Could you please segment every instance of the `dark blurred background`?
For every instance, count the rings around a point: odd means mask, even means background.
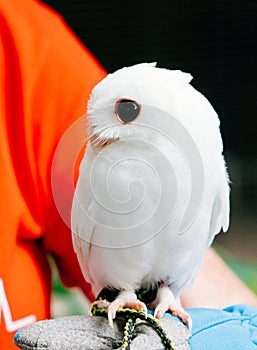
[[[72,0],[48,0],[44,2],[60,13],[68,24],[81,40],[109,72],[139,62],[158,61],[158,66],[190,72],[194,77],[192,84],[208,98],[220,116],[225,155],[232,183],[231,208],[231,225],[229,234],[219,236],[216,241],[221,252],[225,247],[224,256],[231,260],[235,256],[243,261],[235,268],[239,271],[245,263],[253,275],[254,287],[257,291],[257,132],[256,63],[257,39],[256,41],[257,0],[233,0],[198,1],[181,0],[137,1]]]

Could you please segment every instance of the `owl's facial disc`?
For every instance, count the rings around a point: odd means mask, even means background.
[[[129,124],[136,120],[140,115],[142,107],[139,103],[134,100],[127,98],[122,98],[116,102],[114,111],[116,117],[121,124]],[[106,146],[120,139],[119,137],[111,137],[105,133],[97,133],[92,130],[90,140],[92,147],[97,154]]]

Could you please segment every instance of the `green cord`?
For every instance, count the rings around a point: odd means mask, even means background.
[[[129,318],[126,323],[124,329],[123,343],[121,349],[124,350],[128,350],[130,349],[130,345],[132,340],[132,337],[136,322],[136,320],[132,318]]]
[[[148,324],[152,326],[153,329],[157,332],[161,339],[165,347],[165,349],[174,350],[175,350],[175,346],[172,339],[164,327],[158,319],[149,314],[148,313],[147,318]]]
[[[124,309],[120,309],[116,312],[127,317],[127,320],[124,329],[123,343],[121,349],[124,350],[130,350],[130,346],[132,339],[133,333],[138,319],[143,321],[154,329],[160,337],[164,346],[165,346],[165,350],[175,350],[175,347],[171,337],[158,319],[149,314],[146,315],[144,312],[126,308]],[[107,309],[94,307],[92,310],[92,316],[107,316]]]

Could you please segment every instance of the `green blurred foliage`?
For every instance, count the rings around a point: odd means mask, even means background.
[[[215,242],[214,247],[214,248],[227,264],[244,283],[257,295],[257,261],[256,263],[245,261],[247,260],[242,260],[235,257],[222,247],[216,243]]]

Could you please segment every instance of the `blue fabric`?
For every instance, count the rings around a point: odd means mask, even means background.
[[[223,310],[215,309],[193,308],[187,310],[191,317],[193,322],[192,335],[189,340],[191,350],[257,350],[257,308],[247,305],[235,305],[226,308]],[[175,318],[170,314],[166,313],[165,316],[168,317]]]

